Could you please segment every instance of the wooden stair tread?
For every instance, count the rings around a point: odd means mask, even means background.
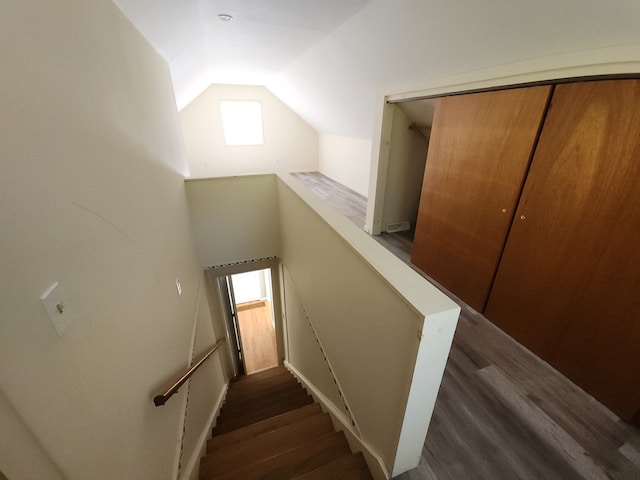
[[[249,425],[253,423],[267,419],[287,412],[309,404],[313,403],[312,398],[308,395],[298,397],[281,402],[276,405],[270,407],[259,411],[250,411],[232,420],[224,420],[213,429],[214,435],[217,435],[235,430]]]
[[[239,411],[248,409],[252,410],[256,409],[260,409],[271,404],[274,404],[289,397],[294,397],[307,394],[300,384],[296,383],[277,390],[266,393],[252,395],[245,398],[233,400],[227,400],[222,407],[220,415],[221,417],[225,415],[233,414]]]
[[[303,387],[291,378],[277,384],[271,384],[262,388],[246,388],[241,391],[237,391],[230,387],[224,401],[225,405],[234,405],[264,396],[275,395],[280,391],[289,387],[294,387],[301,388]]]
[[[285,480],[294,478],[302,474],[313,470],[337,458],[350,454],[349,446],[342,432],[332,432],[316,438],[281,453],[219,476],[214,476],[201,469],[201,480]]]
[[[246,391],[264,390],[275,387],[284,383],[296,381],[294,377],[288,373],[254,381],[244,381],[246,382],[239,381],[230,383],[230,393],[236,393],[240,394]]]
[[[248,375],[244,375],[230,379],[230,384],[236,384],[259,381],[263,379],[281,375],[290,375],[289,371],[282,365],[278,365],[278,366]]]
[[[296,379],[289,374],[287,375],[283,375],[255,382],[247,383],[234,383],[229,385],[229,395],[241,396],[247,392],[259,392],[273,390],[279,388],[283,385],[293,383],[297,383]]]
[[[201,460],[201,469],[216,475],[220,475],[235,470],[239,467],[260,461],[296,447],[326,433],[333,431],[332,423],[328,414],[321,414],[310,417],[268,433],[223,448],[207,455]]]
[[[372,480],[362,453],[353,455],[343,433],[334,431],[330,416],[323,412],[292,375],[282,365],[254,374],[233,379],[230,383],[226,398],[213,431],[213,438],[207,442],[207,455],[200,460],[200,480],[317,480],[329,478],[339,480]]]
[[[207,454],[229,445],[255,437],[293,423],[308,417],[322,413],[320,405],[315,402],[279,415],[252,424],[229,432],[217,435],[207,441]]]
[[[344,455],[311,471],[305,473],[293,478],[296,480],[324,480],[328,479],[335,480],[373,480],[365,460],[361,453],[353,454]]]
[[[295,379],[287,370],[283,369],[280,371],[267,376],[260,376],[263,372],[258,373],[243,377],[239,377],[230,382],[230,389],[239,392],[241,392],[247,389],[262,389],[288,381],[295,380]]]

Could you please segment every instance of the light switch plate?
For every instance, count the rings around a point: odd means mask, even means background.
[[[40,297],[41,301],[59,336],[62,336],[72,322],[72,311],[66,296],[61,286],[56,281]]]

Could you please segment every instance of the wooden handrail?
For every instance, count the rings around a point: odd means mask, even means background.
[[[155,396],[153,400],[155,406],[159,406],[164,405],[171,396],[178,392],[178,390],[193,374],[224,342],[223,340],[219,340],[209,351],[202,355],[202,357],[192,366],[170,387],[165,391]]]

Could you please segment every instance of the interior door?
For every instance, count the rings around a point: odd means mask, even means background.
[[[227,324],[227,329],[229,333],[230,345],[229,344],[232,367],[234,371],[234,376],[243,375],[246,371],[244,363],[241,337],[238,325],[238,320],[231,276],[223,276],[218,278],[221,294],[221,300],[226,313],[225,317]]]
[[[483,312],[505,241],[544,116],[552,86],[540,86],[439,98],[436,105],[424,177],[412,254],[412,263],[477,310]]]
[[[640,406],[640,80],[614,80],[560,85],[556,88],[487,307],[486,316],[523,344],[537,353],[625,419],[632,420]]]
[[[270,269],[263,269],[231,275],[230,280],[232,287],[239,336],[241,340],[242,356],[246,374],[248,375],[277,366],[279,362],[273,306],[273,293],[271,287]]]

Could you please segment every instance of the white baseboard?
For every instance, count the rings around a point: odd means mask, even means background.
[[[355,432],[348,418],[323,394],[301,373],[286,360],[284,365],[301,383],[318,403],[320,403],[324,410],[329,413],[333,421],[334,427],[344,433],[351,449],[354,453],[358,452],[362,452],[374,480],[387,480],[391,479],[389,471],[386,467],[383,460],[375,450]]]
[[[206,444],[212,433],[213,425],[219,413],[228,389],[229,383],[227,382],[217,398],[215,405],[198,440],[197,447],[194,451],[182,470],[180,477],[180,480],[198,480],[199,476],[199,461],[206,451]]]

